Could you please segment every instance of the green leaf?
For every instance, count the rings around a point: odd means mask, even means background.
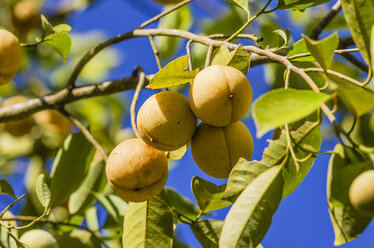
[[[289,57],[302,54],[309,53],[309,52],[304,39],[300,39],[300,40],[294,43],[289,51],[287,55],[287,57]],[[308,56],[292,59],[292,61],[301,61],[299,62],[308,61],[315,61],[314,57],[310,55]]]
[[[261,174],[250,184],[246,188],[240,195],[226,216],[219,241],[219,248],[245,247],[254,248],[258,246],[265,235],[271,223],[273,214],[274,214],[281,200],[283,184],[282,171],[282,166],[275,166],[266,171]]]
[[[220,209],[231,205],[231,202],[221,199],[221,197],[224,192],[227,186],[225,185],[218,186],[197,176],[192,177],[191,185],[192,191],[194,195],[202,213],[206,213],[210,211]]]
[[[44,36],[55,32],[54,28],[53,27],[49,22],[46,17],[42,14],[41,16],[41,20],[44,33]]]
[[[186,5],[170,13],[161,19],[159,23],[158,28],[165,29],[189,30],[193,23],[193,19],[188,5]],[[176,52],[179,47],[181,43],[181,39],[175,37],[165,36],[157,36],[155,42],[156,40],[156,46],[158,50],[161,57],[166,60],[172,56]],[[165,10],[172,7],[173,6],[165,6]]]
[[[249,14],[249,7],[248,0],[228,0],[244,10]]]
[[[226,188],[221,198],[225,200],[230,200],[228,201],[234,202],[239,195],[254,179],[269,168],[268,166],[257,161],[248,161],[242,158],[240,158],[236,165],[235,165],[230,173]]]
[[[319,108],[321,104],[330,99],[329,95],[322,93],[313,92],[309,90],[281,89],[276,89],[268,92],[260,97],[254,102],[252,110],[253,117],[257,128],[257,137],[261,137],[264,134],[272,129],[285,125],[287,123],[291,123],[301,119],[311,114]]]
[[[14,229],[10,229],[10,232],[18,239],[16,240],[15,240],[11,237],[6,229],[2,226],[0,226],[0,246],[6,248],[13,248],[24,247],[22,243],[18,240],[19,236],[18,230]],[[13,226],[17,226],[17,222],[15,221],[3,221],[1,222],[7,226],[9,225]],[[4,218],[11,218],[15,216],[9,211],[8,211],[1,217]]]
[[[36,182],[36,193],[39,200],[43,207],[46,208],[49,206],[51,199],[51,193],[48,186],[44,181],[44,174],[40,174],[37,179]]]
[[[371,58],[374,58],[374,25],[373,23],[371,30],[371,45],[370,49],[371,53],[369,54],[371,54]],[[372,65],[373,75],[374,73],[374,66]]]
[[[190,246],[189,246],[183,242],[175,235],[174,235],[172,248],[190,248]]]
[[[100,227],[99,228],[99,223],[97,214],[97,210],[96,206],[90,206],[92,207],[88,208],[84,215],[85,216],[85,220],[87,224],[87,227],[91,230],[95,232],[98,232]]]
[[[243,49],[242,45],[237,46],[232,52],[227,46],[224,45],[223,44],[215,55],[211,63],[211,65],[224,65],[233,67],[239,70],[245,75],[247,74],[250,66],[250,61],[251,55]]]
[[[296,10],[300,10],[315,6],[332,0],[279,0],[278,6],[277,8],[283,9]]]
[[[163,190],[160,194],[147,201],[137,203],[131,202],[128,208],[124,219],[123,238],[123,247],[132,248],[160,247],[165,248],[172,247],[173,239],[173,218],[171,210],[169,206],[167,195]]]
[[[291,33],[290,29],[286,28],[287,29],[278,29],[273,31],[273,33],[274,33],[280,36],[281,38],[281,40],[280,40],[277,48],[280,49],[286,46],[290,38]]]
[[[374,12],[374,1],[366,0],[341,0],[344,15],[347,25],[350,30],[353,39],[360,51],[362,56],[369,65],[371,64],[370,53],[370,35],[371,29],[374,24],[374,15],[371,14]]]
[[[71,39],[69,35],[66,31],[62,31],[60,32],[51,34],[46,37],[45,38],[43,43],[44,43],[49,46],[62,57],[63,61],[65,62],[68,55],[71,49]]]
[[[168,188],[164,190],[167,192],[169,201],[171,206],[179,213],[182,214],[187,217],[191,220],[195,220],[199,212],[199,210],[190,200],[185,197],[184,197],[174,190],[175,189]]]
[[[53,27],[53,28],[56,33],[63,32],[61,31],[70,32],[72,30],[71,26],[70,26],[67,24],[60,24]]]
[[[113,194],[107,195],[100,193],[93,193],[93,194],[98,202],[105,208],[111,218],[118,224],[122,224],[123,220],[123,217],[128,207],[128,204],[121,198]]]
[[[166,88],[192,82],[195,77],[199,71],[198,68],[191,71],[186,70],[186,66],[188,61],[189,56],[185,55],[174,60],[169,63],[157,73],[154,76],[151,80],[150,85],[149,83],[148,88],[155,89]]]
[[[338,48],[339,42],[339,38],[336,32],[330,36],[322,40],[320,40],[316,41],[311,39],[304,35],[303,36],[304,39],[307,47],[311,54],[321,66],[323,69],[327,70],[329,67],[332,61],[334,55],[334,51]]]
[[[360,116],[370,111],[374,108],[374,91],[370,89],[357,86],[350,84],[339,84],[336,90],[336,91],[341,99],[344,103],[356,116]]]
[[[346,147],[344,149],[342,145],[338,144],[334,149],[334,153],[331,157],[329,164],[327,187],[327,191],[330,217],[334,228],[335,236],[335,246],[349,242],[359,236],[365,229],[371,220],[371,218],[356,211],[350,204],[348,197],[349,188],[354,178],[366,170],[374,168],[373,167],[372,161],[367,160],[365,161],[361,156],[357,157],[357,153],[352,148]]]
[[[219,238],[221,232],[223,227],[224,221],[220,220],[198,220],[200,221],[193,222],[190,226],[193,233],[200,243],[204,248],[218,248]]]
[[[52,196],[51,201],[51,208],[65,202],[73,192],[77,190],[83,181],[86,175],[94,152],[94,148],[91,143],[86,140],[85,136],[81,133],[75,133],[68,136],[65,140],[63,146],[59,150],[55,158],[50,176],[51,178],[50,188]]]
[[[88,173],[83,182],[77,190],[73,193],[71,195],[69,199],[69,206],[68,204],[70,214],[74,215],[75,214],[83,212],[88,207],[93,204],[94,200],[94,196],[90,192],[101,192],[104,188],[107,183],[107,180],[105,176],[105,160],[100,161],[95,163],[91,163]]]
[[[0,179],[0,194],[6,194],[11,196],[16,199],[15,193],[14,192],[10,184],[4,179]]]
[[[283,174],[284,180],[283,198],[284,198],[293,192],[306,176],[313,164],[316,156],[312,156],[303,162],[299,162],[299,169],[297,170],[294,162],[287,148],[287,137],[285,131],[282,130],[279,138],[270,141],[269,145],[264,151],[263,156],[261,161],[247,161],[243,159],[239,160],[230,173],[226,189],[221,198],[234,202],[241,192],[258,176],[269,168],[284,162]],[[292,146],[297,157],[299,158],[303,158],[311,152],[314,153],[318,153],[319,151],[322,139],[318,126],[312,122],[306,122],[301,125],[290,125],[290,134],[293,142]],[[286,161],[283,160],[287,157],[288,157]]]

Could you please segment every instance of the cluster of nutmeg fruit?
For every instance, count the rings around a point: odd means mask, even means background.
[[[253,150],[253,142],[251,134],[247,127],[240,121],[247,113],[252,102],[252,89],[249,82],[244,74],[233,67],[220,65],[212,65],[199,72],[190,86],[189,99],[176,92],[170,91],[164,91],[156,94],[147,99],[139,110],[137,117],[137,126],[140,138],[126,140],[119,144],[111,153],[107,162],[106,171],[108,180],[115,192],[127,201],[138,202],[148,200],[160,192],[165,186],[168,175],[168,163],[165,151],[174,151],[191,143],[191,153],[196,163],[204,172],[213,177],[220,178],[227,178],[231,170],[240,157],[250,160]],[[197,119],[202,121],[197,127]]]

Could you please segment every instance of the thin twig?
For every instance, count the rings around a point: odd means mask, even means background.
[[[185,0],[177,4],[163,12],[146,21],[141,24],[137,29],[142,29],[147,26],[163,17],[179,8],[187,4],[193,0]]]
[[[131,122],[132,127],[134,132],[137,137],[139,137],[139,134],[136,123],[136,104],[138,100],[139,95],[141,90],[144,86],[145,78],[145,74],[142,68],[139,67],[140,74],[139,75],[139,81],[134,94],[130,108]]]
[[[186,45],[186,51],[188,56],[189,54],[188,63],[189,71],[192,71],[192,63],[191,48],[191,44],[193,41],[194,40],[189,40]]]
[[[86,126],[80,121],[67,111],[64,109],[59,109],[59,111],[72,121],[76,127],[77,126],[80,129],[82,133],[86,138],[102,155],[105,161],[107,161],[108,156],[105,152],[103,148],[94,136]]]
[[[369,67],[365,64],[362,62],[357,58],[351,54],[349,53],[342,53],[344,54],[339,54],[343,57],[348,61],[354,65],[362,71],[364,72],[368,72],[369,71]]]
[[[248,39],[252,40],[256,42],[260,42],[263,41],[263,37],[259,37],[253,34],[238,34],[236,38],[247,39]],[[231,36],[227,34],[213,34],[208,36],[208,37],[212,39],[219,39],[228,38]]]
[[[204,68],[208,67],[210,64],[211,59],[214,48],[214,46],[210,45],[208,48],[208,49],[205,62]]]
[[[304,68],[303,71],[308,72],[324,72],[328,74],[339,78],[345,81],[353,84],[360,87],[364,88],[365,90],[372,91],[372,90],[366,87],[364,87],[363,83],[338,72],[332,70],[328,70],[326,71],[321,68]]]
[[[19,197],[5,208],[0,214],[0,218],[2,218],[3,215],[12,207],[18,202],[23,199],[26,195],[26,193],[25,193]]]
[[[341,2],[342,1],[338,0],[333,6],[330,11],[314,28],[311,32],[309,36],[310,38],[314,39],[318,39],[318,37],[322,32],[331,22],[334,19],[341,9]]]
[[[333,52],[336,54],[340,54],[352,52],[359,52],[359,49],[357,48],[352,48],[350,49],[338,49]],[[301,53],[303,54],[298,54],[291,56],[288,57],[289,60],[293,60],[298,58],[311,56],[311,53]]]
[[[157,65],[159,70],[161,70],[162,67],[161,64],[159,56],[159,51],[158,51],[154,41],[153,36],[148,36],[149,38],[150,43],[155,57]]]
[[[0,221],[0,225],[3,226],[3,227],[11,238],[14,240],[17,245],[17,247],[24,247],[24,244],[20,242],[16,236],[7,228],[7,224],[6,226],[3,222]]]

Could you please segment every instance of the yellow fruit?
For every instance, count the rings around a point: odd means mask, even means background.
[[[109,156],[106,166],[106,174],[109,183],[117,194],[125,200],[133,202],[139,202],[148,200],[159,193],[165,186],[168,176],[168,162],[165,153],[149,146],[140,139],[135,139],[124,140],[123,142],[116,146]]]
[[[30,132],[30,131],[34,124],[33,117],[29,116],[25,118],[20,120],[10,121],[4,123],[4,129],[14,136],[22,136]],[[8,99],[3,103],[2,107],[7,107],[20,103],[25,102],[29,99],[23,96],[15,96]]]
[[[34,229],[29,231],[28,231],[23,234],[20,239],[21,242],[24,243],[26,248],[57,248],[59,247],[55,238],[48,232],[44,230],[40,229]]]
[[[166,91],[155,94],[146,100],[139,110],[137,118],[137,125],[139,132],[139,134],[145,143],[159,150],[170,151],[176,150],[188,143],[191,139],[196,129],[197,121],[189,106],[188,100],[182,95],[176,92],[169,91]]]
[[[360,212],[370,216],[374,216],[374,183],[373,185],[374,179],[374,170],[369,170],[362,173],[354,179],[350,187],[349,192],[349,198],[352,205],[356,210]]]
[[[34,116],[35,122],[40,126],[48,130],[59,133],[63,135],[64,135],[70,131],[72,127],[72,122],[66,117],[58,111],[56,110],[46,110],[35,113]]]
[[[155,0],[155,1],[160,3],[163,4],[175,4],[180,2],[183,0]]]
[[[48,220],[50,221],[57,222],[62,222],[69,217],[69,213],[66,207],[62,206],[57,206],[53,208],[52,208],[48,216]]]
[[[30,22],[32,22],[39,21],[39,9],[35,2],[36,1],[28,0],[22,0],[17,3],[14,7],[13,11],[13,15],[16,20],[17,21],[30,26]]]
[[[10,81],[14,76],[21,66],[22,60],[22,50],[18,38],[8,31],[0,28],[0,85],[4,84]]]
[[[222,127],[234,122],[241,120],[245,116],[249,109],[252,101],[252,89],[249,82],[243,73],[233,67],[218,65],[212,65],[199,72],[195,78],[190,88],[189,97],[189,103],[193,112],[199,119],[208,124],[213,126]]]
[[[191,142],[191,152],[194,160],[201,170],[202,170],[209,175],[216,178],[227,178],[232,168],[238,161],[240,157],[250,160],[253,150],[253,142],[251,134],[247,127],[241,122],[236,122],[224,127],[214,127],[204,123],[200,123]]]

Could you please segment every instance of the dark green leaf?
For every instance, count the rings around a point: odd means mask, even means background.
[[[195,236],[203,247],[206,248],[218,248],[219,238],[224,222],[225,221],[217,220],[199,220],[199,221],[192,223],[191,228]]]
[[[174,189],[169,188],[165,190],[167,192],[169,201],[171,206],[179,213],[182,214],[192,220],[195,220],[199,212],[199,210],[190,200],[185,197],[184,197],[174,190]]]
[[[231,205],[231,202],[221,199],[221,197],[224,192],[227,186],[225,185],[218,186],[214,184],[199,177],[196,176],[192,178],[191,185],[192,191],[194,195],[202,213],[206,213],[210,211],[220,209]]]
[[[107,195],[100,193],[93,193],[93,194],[98,202],[105,208],[111,218],[118,224],[122,224],[123,220],[123,217],[128,207],[128,204],[121,198],[115,195]]]
[[[166,192],[162,191],[160,194],[147,201],[137,203],[131,202],[128,208],[124,219],[123,238],[123,247],[129,248],[154,247],[171,248],[173,241],[173,217],[168,201]]]
[[[59,205],[67,200],[71,193],[78,189],[86,175],[94,152],[94,148],[91,143],[86,140],[85,136],[81,133],[75,133],[68,136],[65,140],[63,146],[59,150],[54,161],[51,173],[51,179],[50,188],[52,196],[51,201],[51,207]]]
[[[247,74],[250,66],[250,61],[251,55],[243,49],[242,45],[237,46],[236,50],[230,51],[230,49],[226,46],[224,45],[223,44],[215,55],[211,63],[211,65],[225,65],[233,67],[239,70],[245,75]]]
[[[252,110],[253,117],[257,128],[257,137],[261,137],[265,133],[274,128],[283,126],[287,123],[291,123],[299,120],[311,114],[319,108],[321,104],[330,99],[329,95],[322,93],[313,92],[309,90],[281,89],[277,89],[268,92],[260,97],[254,102]]]
[[[321,66],[322,68],[326,70],[328,69],[330,65],[334,55],[334,51],[338,48],[339,42],[339,38],[336,32],[334,34],[322,40],[316,41],[311,39],[306,36],[303,35],[306,45],[308,49],[311,54]]]
[[[370,53],[370,39],[371,29],[374,24],[374,15],[371,14],[374,12],[374,1],[368,0],[343,0],[341,1],[345,19],[348,27],[352,35],[353,40],[359,49],[363,57],[368,64],[371,64]]]
[[[100,161],[95,163],[91,163],[88,173],[80,187],[73,193],[71,195],[69,201],[69,213],[74,214],[79,213],[83,211],[88,207],[94,202],[94,197],[90,192],[101,192],[104,188],[107,182],[105,175],[105,160]]]
[[[188,5],[184,5],[186,6],[181,7],[162,18],[159,23],[158,28],[166,29],[170,29],[189,30],[192,25],[193,21]],[[172,56],[177,50],[182,40],[175,37],[165,36],[158,36],[156,39],[156,45],[161,57],[166,60]],[[169,8],[172,6],[166,6],[165,9]]]
[[[46,37],[45,38],[43,43],[47,44],[49,46],[62,57],[63,61],[65,62],[71,48],[71,39],[69,35],[66,31],[62,31],[60,32],[51,34]]]
[[[360,116],[370,111],[374,108],[374,92],[370,89],[364,88],[357,86],[349,84],[339,84],[336,90],[338,94],[338,95],[344,103],[356,116]]]
[[[15,194],[10,184],[4,179],[0,179],[0,194],[6,194],[12,196],[14,198],[16,198]]]
[[[279,0],[278,7],[278,8],[282,9],[299,10],[305,9],[310,7],[325,3],[325,2],[332,1],[330,0]]]
[[[226,216],[219,241],[219,248],[245,247],[254,248],[258,246],[265,235],[271,223],[273,215],[278,207],[282,197],[283,180],[282,175],[282,166],[275,166],[262,173],[250,184],[246,188],[240,195]]]
[[[352,148],[346,147],[344,149],[342,145],[338,144],[334,149],[334,153],[331,157],[329,165],[327,187],[329,211],[335,234],[335,245],[340,245],[348,242],[359,236],[365,229],[371,220],[371,218],[356,211],[351,205],[348,198],[349,187],[355,177],[364,171],[373,168],[373,165],[371,161],[363,159],[365,157],[359,156]]]
[[[186,70],[186,66],[188,61],[189,56],[185,55],[176,59],[172,61],[163,68],[157,73],[154,76],[151,80],[150,85],[149,83],[148,88],[155,89],[166,88],[192,82],[195,77],[199,71],[198,68],[191,71]]]
[[[189,246],[183,242],[174,235],[172,248],[190,248],[190,246]]]
[[[44,174],[40,174],[37,179],[36,182],[36,193],[39,200],[43,207],[46,208],[49,206],[51,199],[51,193],[48,186],[44,181]]]

